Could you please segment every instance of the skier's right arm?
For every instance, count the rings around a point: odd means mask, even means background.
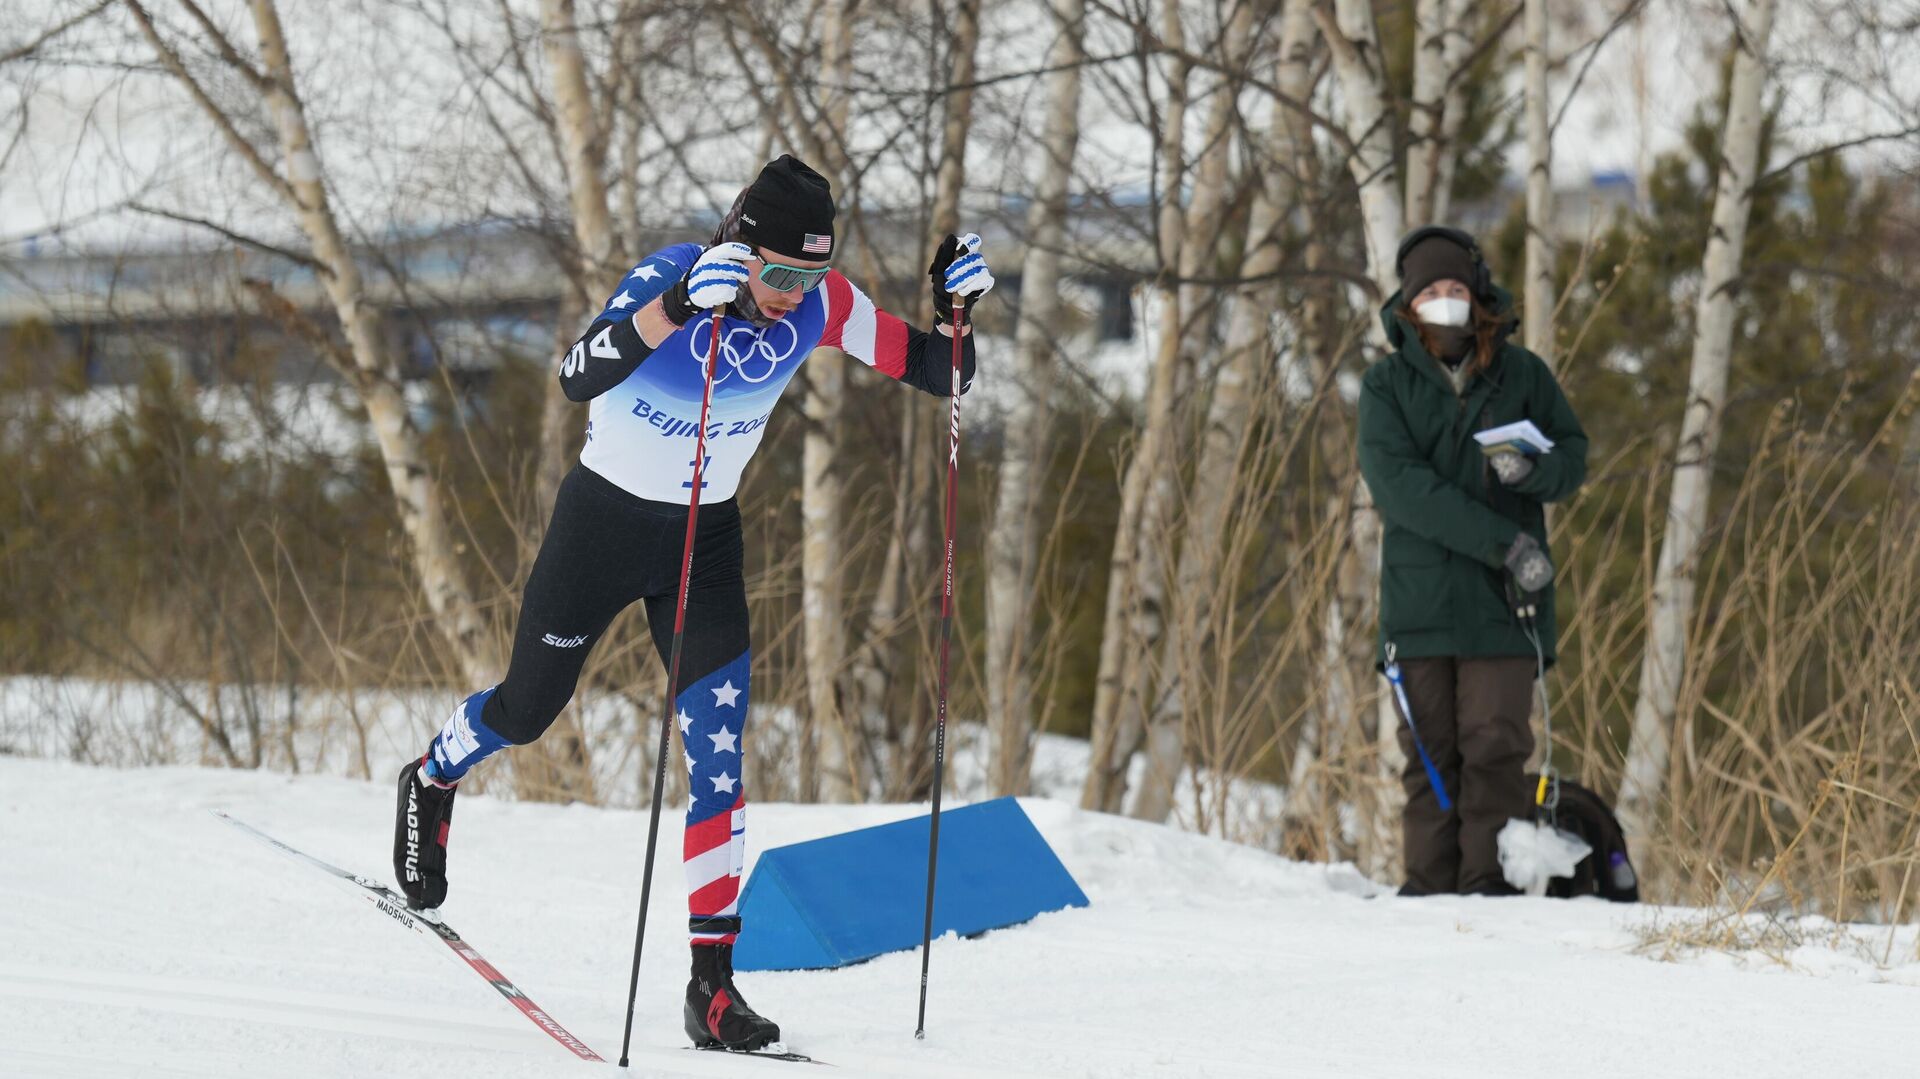
[[[564,356],[557,374],[568,399],[578,402],[588,401],[622,383],[661,344],[700,310],[728,304],[748,278],[743,263],[747,249],[743,244],[723,244],[703,252],[698,244],[679,244],[652,255],[635,266],[595,320]]]

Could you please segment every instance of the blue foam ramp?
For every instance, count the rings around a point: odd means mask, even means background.
[[[761,854],[741,896],[742,929],[733,955],[738,970],[791,970],[841,967],[891,951],[918,948],[923,933],[930,816],[921,817],[772,849]],[[1013,797],[1008,797],[942,812],[933,934],[954,931],[966,936],[1023,922],[1043,912],[1088,905],[1087,898]]]

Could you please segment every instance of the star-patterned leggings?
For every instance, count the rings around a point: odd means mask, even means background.
[[[481,724],[509,744],[525,744],[540,738],[571,698],[585,659],[615,617],[636,600],[645,602],[650,631],[663,664],[669,660],[687,517],[686,506],[639,499],[580,464],[562,481],[549,527],[525,589],[507,676],[481,707]],[[683,854],[689,893],[690,933],[695,943],[732,943],[738,930],[737,902],[744,851],[745,802],[742,765],[749,700],[750,638],[743,572],[743,538],[739,508],[732,499],[700,507],[688,599],[675,721],[685,747],[690,791]]]

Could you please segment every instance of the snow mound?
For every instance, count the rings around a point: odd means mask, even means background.
[[[1718,961],[1656,963],[1634,953],[1649,912],[1596,902],[1388,897],[1347,867],[1312,866],[1180,831],[1030,799],[1022,803],[1091,899],[1091,906],[933,949],[927,1040],[913,1039],[920,958],[903,952],[841,971],[744,975],[754,1005],[783,1024],[788,1044],[856,1076],[1234,1077],[1339,1076],[1442,1078],[1551,1072],[1559,1077],[1909,1075],[1920,1054],[1920,964],[1883,967],[1837,951],[1792,976],[1765,976]],[[582,1066],[469,973],[311,873],[238,834],[207,812],[216,806],[338,865],[383,877],[389,854],[391,791],[387,783],[187,768],[117,771],[0,756],[0,1076],[152,1076],[224,1079],[409,1074],[484,1077],[578,1076]],[[467,798],[456,817],[446,918],[545,1009],[608,1059],[617,1058],[646,821],[639,812]],[[636,1075],[767,1076],[782,1065],[683,1051],[678,1015],[685,975],[680,867],[672,856],[658,870],[634,1035]],[[923,813],[924,807],[754,805],[750,843],[757,850]],[[662,850],[678,852],[677,820],[663,821]],[[1913,955],[1912,930],[1901,930],[1899,954]]]

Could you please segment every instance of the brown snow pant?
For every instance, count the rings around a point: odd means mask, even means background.
[[[1407,889],[1411,893],[1511,893],[1498,862],[1497,835],[1509,818],[1528,818],[1533,803],[1525,771],[1534,743],[1529,720],[1536,663],[1533,657],[1436,657],[1401,661],[1407,697],[1422,741],[1441,775],[1453,809],[1441,810],[1402,714],[1399,741],[1408,761],[1401,778],[1408,798],[1402,820]]]

